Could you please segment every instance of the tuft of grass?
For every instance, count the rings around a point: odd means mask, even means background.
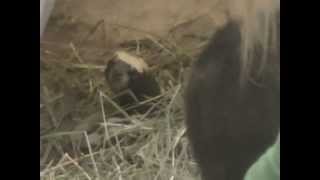
[[[195,179],[193,171],[196,171],[196,166],[192,159],[188,145],[189,143],[185,135],[186,129],[183,122],[183,114],[181,107],[177,100],[181,94],[181,86],[177,85],[164,95],[162,97],[155,106],[162,110],[151,117],[147,114],[132,116],[127,115],[122,118],[107,117],[105,113],[104,101],[111,101],[101,94],[101,101],[100,105],[101,113],[101,120],[99,125],[101,127],[92,132],[85,131],[69,131],[49,134],[41,137],[39,141],[44,141],[51,142],[56,141],[57,145],[46,144],[46,153],[40,158],[45,158],[46,166],[43,167],[40,172],[41,179],[118,179],[187,179],[185,178]],[[66,142],[76,144],[82,142],[79,154],[75,154],[71,155],[72,151],[61,150],[61,159],[53,163],[54,156],[48,156],[49,152],[53,150],[52,146],[63,146],[60,140],[69,138],[71,136],[78,136],[78,142]]]

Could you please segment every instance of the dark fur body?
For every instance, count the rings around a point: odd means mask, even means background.
[[[187,88],[186,99],[186,108],[188,133],[194,153],[195,157],[199,164],[204,180],[242,180],[246,171],[252,164],[275,140],[280,128],[280,85],[279,74],[275,73],[274,69],[281,66],[268,65],[263,75],[263,85],[259,86],[250,82],[240,87],[240,45],[241,39],[239,25],[234,22],[230,22],[225,27],[218,31],[198,61],[194,65],[193,71]],[[273,57],[279,60],[279,54],[276,53]]]

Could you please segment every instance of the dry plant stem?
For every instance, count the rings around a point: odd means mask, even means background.
[[[73,159],[67,154],[66,153],[66,158],[74,165],[81,171],[79,172],[82,172],[85,177],[89,180],[92,180],[90,176],[88,174],[78,163],[78,162]]]
[[[121,108],[118,104],[113,101],[110,97],[103,93],[101,93],[102,97],[104,98],[112,105],[120,112],[129,120],[134,124],[140,124],[139,122],[131,117],[130,116],[126,111]]]
[[[95,159],[93,155],[91,144],[88,137],[86,130],[84,133],[83,131],[83,133],[85,137],[86,141],[89,152],[90,156],[91,154],[90,158],[93,164],[94,169],[96,174],[96,177],[100,180],[101,178],[100,174],[99,173]]]

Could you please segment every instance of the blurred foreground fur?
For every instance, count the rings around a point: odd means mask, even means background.
[[[280,33],[280,6],[279,1],[273,0],[230,0],[226,10],[229,15],[227,23],[219,29],[194,66],[187,90],[186,107],[188,134],[197,160],[202,171],[203,180],[242,180],[246,171],[259,156],[265,151],[267,147],[273,144],[280,129]]]

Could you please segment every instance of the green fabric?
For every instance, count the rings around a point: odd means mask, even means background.
[[[266,151],[266,153],[261,156],[258,160],[258,161],[254,163],[248,171],[246,175],[244,180],[280,180],[280,137],[279,135],[277,142]]]

